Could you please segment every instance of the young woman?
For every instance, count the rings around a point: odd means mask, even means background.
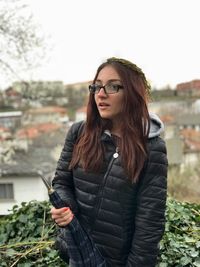
[[[129,61],[118,58],[110,58],[100,65],[92,83],[89,87],[90,94],[87,109],[87,117],[85,122],[75,123],[68,132],[58,164],[53,182],[53,186],[70,208],[51,209],[52,217],[58,225],[62,227],[69,224],[75,214],[83,226],[88,231],[97,247],[106,261],[107,267],[152,267],[156,265],[156,261],[159,250],[159,243],[164,232],[167,184],[167,160],[165,143],[159,134],[163,131],[163,124],[155,114],[149,114],[147,107],[150,87],[141,69]]]

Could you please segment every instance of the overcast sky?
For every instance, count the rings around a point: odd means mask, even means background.
[[[49,60],[39,69],[31,74],[31,79],[56,80],[62,80],[66,83],[71,83],[87,81],[93,78],[95,72],[98,65],[106,58],[113,56],[122,57],[130,60],[134,62],[143,69],[153,86],[161,87],[168,84],[174,87],[177,83],[195,79],[200,79],[200,0],[194,0],[87,0],[26,0],[30,5],[36,20],[41,26],[41,29],[48,38],[49,46],[53,48],[48,52]]]

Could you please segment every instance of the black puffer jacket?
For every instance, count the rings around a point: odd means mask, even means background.
[[[81,123],[74,124],[69,131],[58,163],[53,184],[54,187],[65,201],[70,204],[71,208],[77,215],[82,224],[89,230],[96,244],[107,262],[108,266],[117,267],[151,267],[155,266],[158,253],[158,244],[163,234],[165,221],[166,190],[167,186],[166,178],[167,176],[167,166],[166,149],[164,141],[158,135],[162,125],[156,117],[152,118],[150,137],[148,142],[149,154],[148,160],[140,176],[140,182],[137,184],[132,184],[125,175],[120,163],[120,155],[116,154],[116,149],[111,137],[104,132],[101,141],[105,143],[106,151],[104,166],[100,174],[92,173],[86,173],[79,167],[72,171],[67,170],[71,158],[74,144],[76,140]]]

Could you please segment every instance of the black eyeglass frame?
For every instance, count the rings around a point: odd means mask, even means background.
[[[121,85],[117,84],[107,84],[103,86],[104,85],[95,84],[91,84],[90,86],[89,84],[89,89],[90,93],[94,94],[98,94],[101,89],[103,88],[104,90],[105,94],[114,94],[118,92],[119,90],[125,88]],[[115,89],[111,92],[109,92],[108,87],[112,87],[112,89]]]

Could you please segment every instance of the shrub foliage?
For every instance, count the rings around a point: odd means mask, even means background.
[[[166,218],[167,219],[166,223],[165,232],[162,240],[160,245],[161,249],[161,253],[159,261],[159,267],[184,267],[182,266],[191,267],[200,267],[200,205],[198,204],[179,202],[173,199],[168,199],[167,203]]]
[[[34,266],[40,267],[44,267],[48,266],[53,267],[57,266],[62,267],[67,266],[63,262],[59,257],[57,251],[53,248],[54,242],[54,237],[56,232],[56,228],[52,221],[50,217],[50,206],[48,202],[42,202],[33,201],[26,203],[22,203],[21,207],[15,206],[13,207],[12,214],[4,217],[0,222],[0,267],[15,267],[13,266],[21,267],[30,267]]]
[[[34,266],[41,267],[54,267],[56,266],[63,267],[67,265],[59,257],[57,252],[54,247],[54,239],[56,231],[56,227],[53,223],[50,216],[50,206],[48,202],[42,202],[32,201],[28,203],[22,203],[20,207],[14,206],[11,214],[1,218],[0,225],[0,266],[5,267],[30,267]],[[161,249],[161,253],[159,257],[159,262],[157,267],[200,267],[200,205],[196,204],[182,203],[169,198],[167,202],[167,207],[166,216],[167,220],[166,225],[166,229],[160,245]]]

